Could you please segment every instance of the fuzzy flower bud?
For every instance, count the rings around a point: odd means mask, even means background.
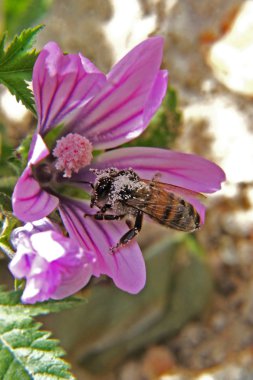
[[[64,171],[64,176],[69,178],[72,176],[72,172],[77,173],[83,167],[89,165],[92,159],[92,145],[87,138],[76,133],[70,133],[58,140],[55,148],[53,151],[53,155],[57,158],[56,165],[56,169]]]

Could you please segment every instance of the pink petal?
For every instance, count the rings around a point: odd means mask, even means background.
[[[69,115],[90,100],[100,89],[106,81],[105,75],[100,72],[89,60],[79,55],[63,55],[57,44],[53,42],[49,42],[42,50],[35,64],[33,74],[33,87],[36,105],[39,118],[39,132],[44,135],[49,129],[61,123],[66,116],[69,120],[74,115]]]
[[[89,259],[84,260],[84,254],[82,250],[75,242],[68,238],[63,236],[57,232],[53,231],[48,231],[46,232],[38,233],[31,236],[32,245],[34,249],[40,257],[46,260],[46,262],[52,265],[52,272],[56,274],[60,271],[61,275],[59,283],[55,290],[51,293],[50,298],[57,299],[61,299],[69,296],[77,292],[87,284],[91,277],[93,268],[92,261],[88,260]]]
[[[64,277],[62,280],[60,285],[56,290],[51,296],[52,299],[62,299],[70,296],[74,294],[87,285],[92,275],[92,266],[87,264],[88,265],[81,265],[78,267],[76,267],[69,271],[69,275]]]
[[[120,61],[113,68],[107,78],[107,83],[95,97],[86,105],[76,121],[72,123],[71,128],[72,132],[83,134],[91,141],[95,148],[111,148],[119,145],[138,136],[146,127],[150,119],[159,106],[165,93],[167,82],[167,72],[159,70],[162,61],[163,39],[160,37],[153,37],[143,42],[132,50]]]
[[[57,299],[62,299],[78,291],[87,284],[93,272],[94,257],[89,251],[84,251],[80,245],[58,231],[58,227],[45,218],[33,224],[29,223],[22,227],[15,229],[12,241],[16,249],[16,253],[13,259],[9,265],[9,269],[16,278],[26,278],[26,284],[24,292],[22,296],[22,302],[29,303],[41,302],[50,298]]]
[[[9,264],[9,268],[11,272],[15,277],[16,278],[20,279],[27,275],[30,271],[31,267],[31,258],[32,254],[28,253],[26,254],[25,255],[23,251],[19,250],[19,252],[16,252],[13,258]]]
[[[29,155],[29,159],[28,163],[34,165],[42,160],[48,156],[50,152],[49,151],[42,138],[39,134],[34,134],[30,148]]]
[[[12,198],[13,211],[15,216],[19,219],[26,222],[37,220],[42,218],[50,214],[57,206],[59,202],[58,198],[48,193],[41,188],[39,184],[32,176],[31,168],[27,167],[24,171],[22,175],[19,179],[15,187]]]
[[[132,148],[123,148],[109,151],[98,156],[91,167],[102,168],[107,168],[114,167],[120,169],[132,168],[144,179],[152,179],[155,174],[159,173],[159,181],[162,182],[182,187],[196,192],[213,193],[221,188],[221,184],[225,179],[225,174],[221,168],[214,163],[199,156],[192,154],[182,153],[170,150],[155,148]]]
[[[113,255],[110,250],[119,240],[122,235],[126,232],[128,228],[123,222],[117,221],[95,221],[92,217],[84,216],[85,213],[90,214],[94,211],[89,207],[88,203],[65,199],[61,199],[60,213],[66,227],[71,237],[79,242],[79,244],[90,251],[94,252],[96,257],[96,261],[93,274],[97,276],[105,274],[112,278],[116,286],[123,290],[133,294],[137,293],[144,287],[146,279],[145,263],[138,244],[134,241],[118,250]]]
[[[147,125],[157,110],[160,106],[163,99],[166,94],[168,79],[168,74],[167,70],[160,70],[158,74],[155,81],[147,102],[145,106],[143,118],[144,118],[144,123]]]
[[[49,214],[56,208],[59,202],[58,198],[43,190],[38,182],[32,176],[31,164],[36,164],[49,154],[48,150],[43,141],[40,135],[36,135],[34,142],[32,151],[30,152],[31,158],[26,168],[16,184],[12,197],[12,205],[15,216],[21,220],[27,222],[40,219]]]
[[[27,278],[25,288],[21,298],[21,302],[29,304],[33,304],[37,302],[43,302],[48,300],[49,298],[48,294],[50,294],[51,293],[53,289],[52,282],[56,282],[55,274],[51,272],[51,276],[47,275],[43,276],[40,273],[40,275]],[[55,287],[57,286],[55,283]]]

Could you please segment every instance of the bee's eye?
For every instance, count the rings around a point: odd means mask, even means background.
[[[110,182],[107,178],[107,180],[101,181],[98,186],[96,190],[97,193],[100,198],[103,198],[107,196],[111,189],[111,180]]]

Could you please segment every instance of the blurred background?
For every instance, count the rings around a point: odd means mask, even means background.
[[[206,199],[207,213],[206,222],[202,229],[193,234],[183,234],[146,222],[139,239],[147,264],[147,286],[139,295],[130,296],[116,289],[108,279],[94,280],[82,294],[88,301],[76,309],[41,318],[46,329],[51,329],[54,336],[60,339],[77,379],[92,380],[253,380],[253,168],[252,100],[253,92],[253,1],[227,0],[102,0],[1,0],[0,5],[0,33],[7,29],[11,38],[25,28],[41,23],[46,24],[37,41],[37,48],[41,49],[46,42],[54,39],[65,52],[81,52],[105,72],[132,47],[150,35],[162,35],[165,39],[163,68],[168,68],[170,75],[170,84],[167,96],[160,110],[153,120],[149,129],[133,144],[155,146],[199,154],[219,164],[226,171],[227,180],[222,190]],[[36,119],[0,85],[0,136],[1,152],[8,146],[15,147],[36,125]],[[3,264],[1,274],[11,286],[11,281]]]

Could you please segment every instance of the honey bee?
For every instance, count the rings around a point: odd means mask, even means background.
[[[90,207],[96,206],[100,210],[93,216],[97,220],[116,220],[131,216],[134,218],[134,224],[120,239],[118,243],[112,250],[129,243],[140,231],[142,227],[143,214],[145,214],[158,223],[164,226],[172,228],[181,231],[192,232],[200,227],[200,216],[192,204],[186,201],[182,196],[183,193],[195,197],[201,194],[175,186],[156,181],[157,175],[151,180],[145,180],[140,178],[137,173],[130,169],[120,170],[112,168],[103,170],[92,170],[97,177],[93,186]]]

